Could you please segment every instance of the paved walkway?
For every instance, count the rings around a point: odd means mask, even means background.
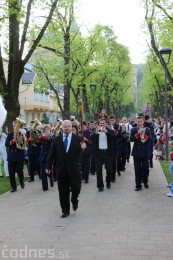
[[[58,194],[56,185],[47,192],[43,192],[41,188],[41,183],[38,179],[33,183],[27,183],[24,191],[19,187],[17,192],[13,194],[9,192],[0,197],[0,259],[56,259],[91,260],[173,260],[173,199],[166,196],[167,192],[166,183],[159,164],[157,160],[154,160],[154,167],[150,172],[149,190],[144,189],[139,192],[134,192],[134,176],[132,158],[130,164],[127,164],[126,171],[121,176],[117,176],[117,182],[113,184],[110,190],[106,189],[102,192],[98,192],[96,188],[96,176],[90,176],[90,184],[83,184],[80,196],[79,209],[75,212],[72,211],[70,216],[65,219],[61,219],[61,211],[59,205]]]

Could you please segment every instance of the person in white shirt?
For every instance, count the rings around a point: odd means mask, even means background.
[[[123,117],[122,119],[122,123],[125,124],[126,128],[126,134],[130,135],[129,136],[130,138],[131,128],[132,130],[132,125],[131,125],[126,117]],[[131,143],[129,138],[129,141],[127,143],[128,150],[127,151],[127,155],[126,159],[128,163],[129,163],[131,151]]]
[[[0,157],[2,157],[4,164],[4,169],[6,177],[9,177],[8,167],[7,154],[5,143],[7,136],[6,134],[2,132],[2,127],[0,130]],[[0,168],[0,177],[2,178],[3,176]]]

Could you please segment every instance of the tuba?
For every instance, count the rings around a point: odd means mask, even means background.
[[[41,127],[42,123],[37,119],[34,120],[35,122],[33,126],[33,128],[34,129],[30,130],[30,132],[31,146],[37,147],[37,141],[39,134],[39,132],[35,129],[40,125]]]
[[[16,147],[21,150],[25,150],[26,146],[26,137],[24,133],[23,134],[21,130],[20,132],[20,129],[21,125],[26,124],[25,120],[21,119],[23,118],[17,117],[16,120],[16,125],[14,129],[14,139],[16,143]]]
[[[56,136],[56,131],[57,133],[58,129],[59,131],[63,121],[60,119],[56,120],[59,122],[57,124],[54,128],[53,126],[51,130],[52,136]]]

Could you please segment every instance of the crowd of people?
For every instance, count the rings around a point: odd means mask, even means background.
[[[91,120],[88,122],[83,121],[79,122],[73,118],[69,120],[58,121],[56,126],[53,128],[48,124],[42,126],[38,120],[31,121],[29,127],[26,129],[20,117],[13,121],[13,131],[9,133],[0,132],[0,150],[4,163],[4,169],[6,177],[9,177],[12,193],[17,191],[15,175],[17,172],[21,188],[24,189],[25,185],[24,180],[24,165],[26,163],[29,177],[29,183],[34,182],[36,174],[41,181],[43,191],[47,191],[57,181],[59,193],[60,204],[62,211],[62,218],[67,217],[70,213],[70,200],[74,211],[78,209],[78,197],[80,193],[82,183],[88,184],[90,175],[96,175],[96,185],[99,192],[103,192],[105,188],[109,189],[116,181],[117,176],[121,176],[121,173],[129,170],[127,166],[130,160],[130,156],[133,156],[135,179],[135,191],[142,191],[142,184],[146,190],[149,188],[149,168],[153,168],[153,153],[156,158],[164,159],[165,153],[165,123],[163,118],[159,121],[153,120],[147,115],[139,114],[135,120],[131,122],[125,117],[121,118],[118,123],[114,115],[107,115],[103,112],[98,115],[98,122]],[[171,141],[173,138],[171,125],[169,125]],[[105,167],[106,175],[104,179],[103,166]],[[173,154],[171,159],[173,162]]]

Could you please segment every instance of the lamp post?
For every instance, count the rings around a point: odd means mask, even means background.
[[[90,88],[92,95],[92,118],[94,121],[94,95],[96,90],[96,86],[98,86],[94,83],[92,83],[90,84]]]
[[[150,110],[151,118],[152,120],[152,116],[153,112],[152,114],[153,110],[153,99],[154,95],[155,94],[151,93],[149,95],[151,103]]]
[[[168,48],[163,48],[159,50],[160,59],[162,64],[164,68],[165,76],[165,122],[166,126],[165,124],[166,134],[166,161],[168,161],[168,104],[167,87],[167,64],[169,64],[169,62],[172,50]]]

